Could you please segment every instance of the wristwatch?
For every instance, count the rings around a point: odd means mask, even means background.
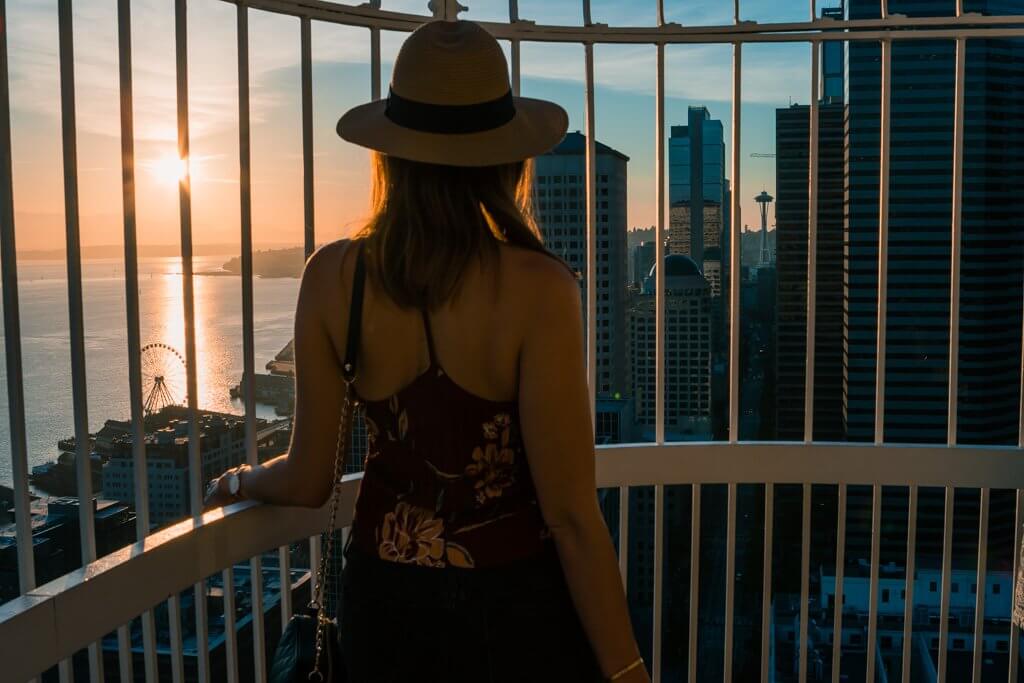
[[[244,466],[238,466],[226,472],[226,480],[228,492],[231,497],[237,500],[242,500],[241,489],[241,484],[240,475],[241,471]]]
[[[227,492],[234,500],[242,500],[240,474],[240,472],[244,465],[240,465],[226,471],[222,477],[226,479]],[[216,493],[219,484],[220,478],[210,480],[206,495],[210,496]]]

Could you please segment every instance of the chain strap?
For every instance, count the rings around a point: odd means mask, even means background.
[[[331,497],[329,518],[327,526],[321,537],[322,554],[317,571],[316,580],[316,590],[309,607],[316,609],[317,614],[315,656],[313,669],[308,676],[308,680],[325,681],[324,674],[320,667],[323,650],[326,627],[331,620],[327,617],[324,596],[326,579],[332,563],[337,508],[339,502],[344,473],[343,469],[348,448],[351,422],[353,412],[352,389],[353,378],[345,378],[345,394],[342,405],[339,426],[333,476],[333,489]]]

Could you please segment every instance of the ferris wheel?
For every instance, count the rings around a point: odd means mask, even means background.
[[[179,404],[185,396],[186,379],[186,367],[185,360],[177,350],[170,346],[162,343],[150,343],[141,348],[142,389],[145,415],[155,413],[168,406]]]

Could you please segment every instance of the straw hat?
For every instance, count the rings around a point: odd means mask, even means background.
[[[437,21],[421,25],[404,43],[395,62],[389,96],[382,100],[360,105],[346,112],[337,123],[337,132],[344,140],[394,156],[421,162],[459,166],[488,166],[519,161],[548,152],[562,140],[568,127],[568,115],[559,105],[543,100],[512,96],[506,60],[497,40],[477,24],[467,21]]]

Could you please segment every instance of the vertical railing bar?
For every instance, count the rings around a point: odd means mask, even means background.
[[[904,612],[902,662],[902,683],[911,683],[911,669],[914,599],[916,579],[915,573],[918,499],[918,490],[917,486],[910,486],[909,491],[908,520]]]
[[[836,558],[835,565],[835,591],[833,621],[832,683],[840,683],[840,678],[842,643],[842,622],[844,593],[843,588],[845,569],[846,520],[847,514],[847,486],[842,482],[838,483]]]
[[[168,600],[168,622],[170,646],[170,656],[172,683],[184,683],[184,668],[183,645],[181,623],[180,596],[176,592]]]
[[[521,93],[521,57],[520,53],[521,49],[519,38],[510,40],[510,51],[511,63],[510,67],[511,77],[511,88],[514,96],[519,96]],[[509,23],[513,24],[519,21],[518,0],[509,0]]]
[[[191,173],[188,95],[187,0],[175,0],[175,56],[178,156],[184,163],[184,174],[179,180],[179,207],[186,372],[186,391],[188,418],[188,448],[190,509],[195,523],[202,524],[202,460],[199,427],[197,360],[195,332],[193,265],[193,241],[191,213]],[[196,649],[198,681],[204,683],[210,680],[208,642],[208,628],[205,581],[201,578],[194,586],[195,597]]]
[[[91,473],[84,338],[84,326],[77,173],[77,156],[72,9],[70,0],[59,0],[59,48],[64,190],[67,254],[68,299],[75,440],[76,476],[79,505],[79,523],[82,565],[87,564],[96,558],[93,517]]]
[[[882,19],[886,19],[889,17],[888,0],[880,0],[880,15]]]
[[[58,0],[59,60],[64,195],[66,238],[66,256],[72,391],[75,444],[76,484],[79,509],[80,560],[83,566],[96,559],[96,551],[92,487],[91,440],[88,425],[88,404],[83,301],[83,296],[77,167],[77,144],[74,67],[73,20],[71,0]],[[90,680],[95,683],[104,679],[101,642],[89,644],[88,655]]]
[[[75,683],[74,679],[71,659],[63,659],[58,664],[58,677],[60,683]]]
[[[157,683],[159,677],[156,644],[156,630],[155,617],[152,610],[147,610],[140,615],[142,630],[144,655],[145,679],[148,683]]]
[[[234,566],[228,566],[223,570],[222,575],[224,599],[224,619],[225,641],[226,676],[228,683],[239,683],[238,652],[235,611],[235,595]]]
[[[121,681],[129,682],[134,680],[133,667],[133,660],[130,633],[131,621],[118,627],[117,632],[118,649],[119,679]]]
[[[370,29],[371,67],[371,100],[376,101],[381,99],[381,52],[380,29],[375,27]]]
[[[954,496],[955,489],[948,485],[945,490],[942,572],[942,591],[940,601],[940,622],[938,664],[938,683],[943,683],[947,681],[946,673],[947,665],[948,625],[951,597],[952,543],[953,522],[955,517]]]
[[[972,657],[973,671],[972,683],[982,683],[982,664],[984,657],[984,641],[985,609],[987,578],[988,533],[990,501],[990,488],[982,488],[980,492],[979,531],[977,568],[974,637]]]
[[[32,537],[28,477],[27,436],[26,430],[18,279],[13,190],[12,147],[7,40],[7,30],[0,30],[0,270],[2,277],[3,320],[10,445],[12,462],[13,496],[17,539],[27,539]],[[36,588],[33,547],[32,543],[17,543],[17,554],[19,587],[21,594]],[[7,27],[6,0],[0,0],[0,26]]]
[[[701,484],[692,484],[691,489],[691,521],[689,607],[690,607],[688,637],[688,683],[696,683],[697,679],[698,614],[699,610],[699,591],[701,531]]]
[[[811,41],[811,90],[809,114],[809,164],[808,207],[807,278],[806,292],[807,297],[805,382],[804,421],[804,441],[810,444],[813,440],[815,385],[816,339],[816,283],[818,212],[818,182],[819,160],[818,156],[819,124],[819,65],[821,45],[816,41]],[[814,0],[811,0],[813,21],[813,10]]]
[[[875,680],[876,664],[879,581],[881,525],[882,499],[882,487],[876,484],[872,488],[872,517],[869,604],[867,637],[866,678],[867,683],[871,683]]]
[[[585,156],[586,172],[586,195],[587,199],[586,220],[586,276],[584,282],[586,289],[587,356],[587,369],[591,415],[593,420],[596,412],[597,365],[597,299],[598,279],[597,275],[596,176],[596,163],[594,69],[594,43],[585,43],[585,84],[586,152]]]
[[[653,579],[653,637],[651,670],[652,674],[652,683],[660,683],[661,679],[662,627],[663,575],[664,541],[664,485],[656,484],[654,488],[655,496]]]
[[[656,192],[655,257],[655,324],[656,332],[655,355],[655,442],[662,445],[665,441],[665,352],[666,338],[665,315],[665,299],[666,275],[664,271],[665,241],[665,100],[664,92],[665,84],[664,66],[665,56],[665,44],[659,43],[656,47],[656,98],[655,125],[656,163],[655,174]]]
[[[132,458],[134,477],[134,498],[136,517],[136,540],[143,541],[149,533],[149,497],[142,387],[139,291],[135,182],[131,17],[131,0],[118,0],[119,87],[120,97],[120,122],[122,169],[122,191],[124,235],[125,291],[127,327],[126,331],[132,439]],[[158,675],[154,614],[149,609],[141,615],[145,679],[149,682],[156,682]]]
[[[304,238],[304,258],[309,259],[315,249],[315,187],[312,81],[312,59],[311,20],[307,15],[300,18],[301,82],[303,159]],[[286,627],[292,613],[290,566],[288,547],[284,546],[279,549],[279,579],[281,590],[280,604],[282,623],[282,629]],[[371,32],[371,44],[376,37],[379,46],[379,29],[373,28]],[[379,89],[379,71],[373,79]],[[314,565],[310,565],[311,574],[315,575]]]
[[[628,542],[629,530],[629,509],[630,489],[627,485],[619,488],[620,493],[619,504],[619,526],[618,555],[619,567],[624,587],[628,587],[628,556],[629,546]]]
[[[734,23],[738,24],[740,21],[740,0],[734,0]]]
[[[592,19],[591,4],[590,0],[582,0],[583,4],[582,6],[583,10],[583,23],[586,27],[593,23]]]
[[[772,592],[774,507],[774,484],[766,482],[764,493],[764,541],[763,564],[762,599],[761,630],[761,658],[760,677],[761,683],[769,683],[773,677],[770,671],[770,636],[772,625]]]
[[[801,594],[800,611],[799,662],[798,677],[799,683],[806,683],[807,679],[808,642],[810,553],[811,531],[812,489],[811,485],[806,483],[802,485],[803,491],[802,514],[801,567]]]
[[[735,591],[736,520],[737,494],[737,484],[731,482],[727,487],[728,492],[727,513],[725,587],[724,624],[724,651],[723,680],[732,682],[733,658],[733,634]]]
[[[1018,575],[1020,564],[1022,525],[1024,521],[1024,490],[1017,490],[1016,495],[1013,557],[1012,561],[1013,571],[1011,582],[1012,587],[1011,596],[1015,596],[1017,592]],[[1020,636],[1019,628],[1013,616],[1014,608],[1011,600],[1011,609],[1009,648],[1009,670],[1008,679],[1009,683],[1017,683],[1018,673],[1018,663]]]
[[[292,599],[292,590],[290,552],[289,546],[280,546],[278,550],[280,590],[281,626],[282,632],[287,626],[293,612]]]
[[[957,38],[956,45],[953,162],[952,212],[951,223],[951,263],[950,316],[947,409],[947,445],[955,447],[957,436],[959,337],[962,229],[962,212],[964,116],[966,44],[966,38]]]
[[[300,19],[301,67],[301,79],[303,158],[304,221],[304,252],[307,260],[315,249],[315,212],[314,189],[314,149],[313,126],[312,75],[311,35],[311,20],[307,15]]]
[[[877,334],[875,390],[874,442],[880,446],[884,440],[884,433],[886,362],[888,247],[888,218],[889,196],[891,76],[891,41],[885,38],[881,43],[881,92],[879,202]]]
[[[510,44],[511,66],[510,64],[511,78],[511,88],[514,96],[520,96],[521,92],[521,45],[519,39],[513,39]]]
[[[731,171],[733,176],[732,203],[730,234],[730,299],[729,350],[729,441],[735,444],[739,439],[739,382],[741,373],[739,348],[740,312],[741,225],[740,206],[741,183],[740,179],[741,117],[741,101],[742,43],[736,41],[733,45],[732,132],[732,150]],[[738,0],[737,0],[736,9],[738,21]]]
[[[248,7],[244,0],[240,0],[237,9],[237,43],[239,114],[240,205],[243,369],[243,396],[245,415],[245,440],[246,462],[254,466],[258,464],[256,437],[254,320],[253,263],[251,196],[250,86],[249,59]],[[266,681],[265,629],[264,624],[261,558],[258,554],[250,559],[251,614],[252,622],[254,679],[259,683]]]
[[[317,590],[317,570],[321,557],[321,536],[317,535],[309,538],[310,550],[310,596],[315,595]]]
[[[657,20],[657,26],[664,26],[665,22],[664,0],[656,0]]]
[[[250,559],[251,612],[253,619],[253,663],[255,680],[261,682],[266,681],[265,631],[263,615],[264,603],[262,572],[262,561],[260,556],[255,556]]]

